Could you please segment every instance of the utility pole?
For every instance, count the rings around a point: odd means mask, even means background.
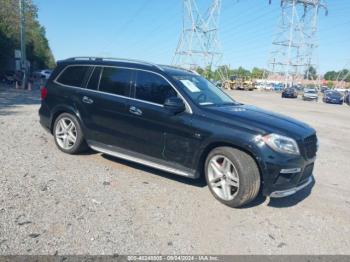
[[[316,37],[317,29],[318,15],[321,8],[325,10],[327,16],[327,7],[324,0],[281,0],[281,15],[276,36],[272,43],[274,47],[269,62],[269,74],[268,78],[271,80],[283,81],[285,86],[289,85],[290,86],[294,85],[296,81],[300,81],[304,78],[304,74],[308,77],[310,72],[309,71],[311,67],[317,69],[317,65],[313,62],[314,52],[318,46]]]
[[[23,76],[22,81],[23,86],[25,89],[27,85],[28,73],[27,63],[26,54],[26,46],[25,27],[25,0],[19,0],[20,23],[20,35],[21,55],[21,68],[23,72]]]
[[[204,13],[202,6],[197,5],[203,1],[193,0],[183,0],[183,27],[181,36],[174,56],[172,62],[173,65],[193,70],[200,68],[206,69],[218,66],[222,58],[221,47],[218,38],[219,19],[221,7],[221,0],[211,0],[211,4]]]

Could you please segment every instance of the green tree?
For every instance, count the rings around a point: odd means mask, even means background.
[[[252,69],[251,76],[253,79],[262,79],[264,76],[264,70],[262,69],[260,69],[256,67],[255,67]]]
[[[317,78],[317,73],[316,69],[312,66],[311,66],[305,71],[304,78],[305,79],[312,80],[316,80]]]
[[[32,66],[39,68],[52,68],[55,64],[54,58],[50,49],[48,41],[45,35],[45,30],[38,21],[38,9],[32,2],[32,0],[25,0],[24,5],[26,26],[26,30],[25,32],[27,41],[26,44],[27,59],[31,62]],[[19,7],[18,0],[0,0],[0,71],[4,70],[14,56],[14,50],[20,48],[19,29]]]
[[[333,71],[329,71],[325,73],[324,78],[325,80],[330,81],[328,80],[334,81],[337,75],[337,72]]]

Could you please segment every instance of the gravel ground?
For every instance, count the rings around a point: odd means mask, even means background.
[[[317,129],[320,140],[320,150],[314,173],[316,182],[313,188],[306,189],[291,197],[283,199],[258,198],[252,205],[241,209],[232,209],[221,204],[213,198],[203,181],[194,181],[168,174],[93,152],[75,156],[67,155],[57,150],[52,137],[42,129],[38,121],[39,95],[37,91],[12,91],[0,89],[0,254],[159,254],[350,254],[350,181],[349,177],[350,141],[350,107],[288,99],[282,100],[278,94],[234,91],[230,92],[237,100],[279,112],[307,122]]]

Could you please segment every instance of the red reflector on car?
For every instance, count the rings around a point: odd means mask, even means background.
[[[46,98],[47,94],[47,88],[46,87],[42,87],[41,90],[41,100],[44,100]]]

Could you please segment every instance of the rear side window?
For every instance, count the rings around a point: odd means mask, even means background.
[[[100,81],[100,76],[102,68],[100,67],[96,67],[93,72],[90,78],[89,82],[87,86],[87,88],[92,90],[96,90],[98,89],[99,79]]]
[[[105,67],[103,69],[99,87],[99,90],[105,92],[113,94],[125,96],[129,96],[130,94],[130,86],[132,74],[132,70],[119,68],[115,68]]]
[[[88,66],[67,66],[58,78],[57,81],[59,83],[65,85],[77,87],[82,87],[84,79],[85,76],[89,68]]]
[[[173,88],[164,78],[155,74],[149,72],[139,71],[137,74],[137,82],[136,89],[135,98],[142,100],[159,104],[163,105],[166,99],[172,97],[176,97],[177,95],[176,91]]]

